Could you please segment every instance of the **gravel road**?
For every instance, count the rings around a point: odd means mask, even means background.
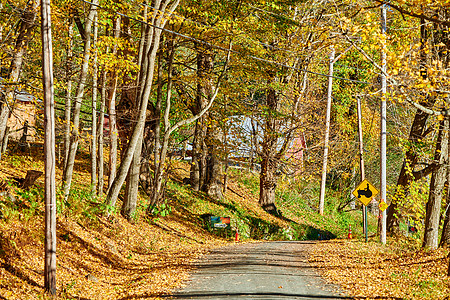
[[[218,249],[201,259],[197,264],[197,270],[192,274],[184,287],[174,292],[171,299],[350,299],[342,294],[338,287],[326,283],[308,263],[307,258],[307,252],[313,242],[272,242],[240,244]]]

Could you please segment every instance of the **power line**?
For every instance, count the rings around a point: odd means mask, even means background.
[[[108,9],[98,4],[95,4],[86,0],[80,0],[91,5],[96,6],[101,9],[112,12],[116,14],[130,19],[135,21],[152,27],[172,34],[178,36],[182,37],[188,40],[198,42],[216,49],[237,54],[251,58],[258,61],[279,66],[298,71],[308,73],[325,77],[330,77],[339,80],[343,80],[356,83],[367,84],[371,84],[368,82],[335,76],[330,75],[299,68],[285,64],[262,58],[252,55],[245,55],[235,50],[229,49],[219,46],[210,43],[178,32],[157,26],[122,13]],[[245,49],[249,50],[248,48]]]

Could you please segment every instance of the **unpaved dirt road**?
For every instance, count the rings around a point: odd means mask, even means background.
[[[172,299],[351,299],[343,295],[338,287],[326,283],[308,263],[307,258],[307,252],[313,242],[305,242],[271,242],[244,244],[240,244],[218,249],[206,256],[197,263],[197,269],[186,283],[185,287],[174,292]]]

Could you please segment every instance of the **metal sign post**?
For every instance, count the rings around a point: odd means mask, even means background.
[[[365,221],[364,219],[365,233],[365,237],[366,243],[368,240],[368,226],[367,205],[371,202],[372,198],[376,196],[379,192],[369,181],[365,179],[365,180],[362,181],[352,193],[363,205],[364,211]]]

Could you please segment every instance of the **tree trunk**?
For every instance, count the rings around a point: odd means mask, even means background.
[[[73,20],[69,20],[68,37],[69,39],[67,52],[66,71],[66,78],[67,82],[66,91],[65,112],[64,113],[65,117],[64,132],[64,155],[63,168],[65,169],[68,161],[68,157],[70,144],[71,118],[72,98],[72,71],[73,47]]]
[[[131,163],[126,183],[125,197],[123,203],[121,211],[122,216],[129,220],[135,215],[138,197],[141,160],[142,146],[143,140],[139,140],[135,151],[133,155],[133,159]]]
[[[98,35],[97,14],[94,19],[93,40],[94,53],[93,66],[93,73],[92,77],[93,82],[92,95],[92,116],[91,139],[91,191],[94,196],[97,194],[97,108],[98,76],[98,54],[97,43]]]
[[[203,183],[204,179],[204,168],[205,164],[204,151],[204,142],[206,135],[206,131],[207,127],[204,125],[205,121],[205,116],[197,120],[195,127],[193,144],[192,155],[192,160],[190,172],[190,180],[191,188],[196,191],[199,191]]]
[[[64,190],[64,201],[68,199],[73,175],[74,163],[79,141],[80,113],[84,92],[84,87],[85,87],[89,64],[91,43],[91,34],[92,22],[96,13],[98,2],[98,0],[93,0],[93,4],[91,5],[88,17],[86,18],[84,31],[86,34],[86,38],[84,46],[83,58],[81,71],[75,99],[73,118],[73,125],[71,135],[71,140],[67,164],[64,170],[63,178]]]
[[[277,214],[277,209],[275,203],[275,195],[276,185],[277,179],[275,174],[276,168],[277,163],[273,159],[268,151],[263,150],[262,156],[260,178],[260,188],[259,203],[263,209],[270,213]]]
[[[440,214],[442,200],[444,185],[446,181],[448,157],[448,138],[449,120],[446,119],[440,122],[438,138],[436,145],[435,157],[434,160],[438,163],[437,167],[433,170],[430,184],[429,199],[426,206],[425,231],[424,235],[423,246],[432,249],[437,249],[438,245]]]
[[[450,199],[449,190],[447,187],[447,200],[446,209],[443,216],[445,218],[444,221],[443,227],[440,244],[438,244],[442,247],[443,246],[450,246]],[[450,173],[448,169],[447,170],[447,183],[449,182],[448,180]]]
[[[44,145],[45,169],[45,254],[44,277],[44,286],[46,291],[53,295],[56,295],[56,242],[57,238],[56,233],[56,199],[55,166],[56,162],[55,153],[55,124],[54,101],[53,74],[52,38],[51,31],[51,21],[50,0],[41,0],[41,26],[42,48],[42,61],[44,100],[44,117],[45,139]]]
[[[327,168],[329,145],[330,126],[331,114],[332,97],[333,73],[333,67],[335,56],[335,50],[332,45],[329,60],[329,75],[328,80],[327,99],[327,103],[325,125],[324,148],[323,160],[322,173],[320,193],[319,204],[319,214],[322,215],[324,214],[325,199],[326,187],[326,180]]]
[[[34,0],[25,10],[22,15],[17,37],[16,40],[8,76],[8,81],[12,85],[5,85],[5,94],[0,93],[0,144],[0,160],[2,155],[7,148],[6,144],[8,140],[5,136],[7,129],[7,124],[8,118],[13,108],[14,102],[14,92],[15,88],[14,83],[18,83],[23,64],[24,58],[25,57],[29,42],[32,37],[32,33],[37,15],[37,11],[40,1],[38,0]]]
[[[212,197],[216,199],[221,199],[223,196],[221,182],[222,169],[221,148],[220,148],[223,143],[223,138],[220,133],[220,129],[211,123],[211,127],[208,128],[206,138],[206,142],[208,153],[206,159],[206,163],[205,182],[202,190]],[[213,123],[213,119],[209,122]]]
[[[122,216],[123,216],[129,220],[135,215],[138,197],[142,155],[143,139],[143,135],[142,138],[137,144],[126,180],[126,185],[125,196],[121,211]],[[147,20],[147,6],[145,5],[143,9],[143,17],[145,22],[142,23],[138,57],[138,65],[142,65],[145,46],[145,32],[147,27],[145,23]],[[139,110],[137,98],[138,92],[138,88],[133,89],[134,102],[128,104],[133,112]],[[140,76],[138,73],[136,83],[139,84],[140,80]],[[134,118],[135,113],[131,113],[132,118]],[[130,102],[130,97],[128,97],[127,102]],[[126,151],[125,147],[123,147],[122,151]],[[121,102],[125,99],[122,98]]]
[[[275,158],[276,154],[277,135],[276,130],[276,120],[274,114],[276,112],[278,104],[278,97],[275,90],[272,88],[268,88],[266,92],[266,103],[268,110],[268,116],[266,117],[264,129],[264,135],[262,143],[261,158],[260,185],[259,203],[263,209],[271,213],[277,213],[277,209],[275,205],[275,192],[277,179],[275,173],[277,169],[278,163],[277,159]]]
[[[116,119],[116,99],[118,84],[118,75],[116,71],[111,72],[112,83],[110,87],[109,104],[108,108],[109,114],[109,123],[110,143],[109,166],[109,171],[108,188],[110,188],[115,178],[116,174],[117,164],[118,142],[117,117]],[[117,46],[118,41],[120,36],[120,28],[121,18],[119,15],[116,19],[114,29],[114,39],[116,43],[113,48],[113,56],[117,56],[118,51]]]
[[[99,116],[98,137],[98,164],[97,162],[98,170],[98,196],[103,196],[104,180],[104,113],[106,105],[106,78],[107,74],[106,70],[103,70],[102,75],[101,97],[100,112]]]

